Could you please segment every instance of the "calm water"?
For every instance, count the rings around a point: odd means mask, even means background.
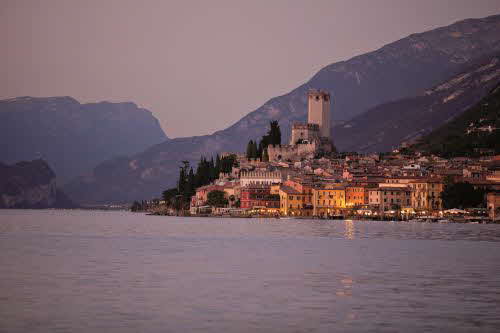
[[[465,225],[377,222],[153,217],[123,212],[2,210],[0,214],[0,332],[351,332],[365,331],[412,332],[435,331],[500,331],[500,225]]]

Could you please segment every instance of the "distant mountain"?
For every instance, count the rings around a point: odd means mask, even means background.
[[[86,176],[74,180],[66,189],[79,202],[92,203],[113,201],[120,202],[155,196],[167,187],[175,184],[179,165],[181,160],[197,161],[202,154],[207,155],[222,151],[243,151],[248,140],[260,137],[266,132],[270,120],[278,119],[286,142],[293,122],[306,120],[306,100],[308,88],[328,89],[333,98],[332,117],[334,124],[341,120],[348,120],[380,104],[420,94],[424,90],[440,83],[476,59],[500,51],[500,15],[479,19],[470,19],[458,22],[449,26],[409,36],[372,52],[326,66],[304,84],[285,95],[273,98],[228,128],[210,135],[175,139],[153,146],[142,153],[107,162]],[[339,143],[347,141],[351,133],[337,133],[334,127],[333,136],[337,147],[342,150],[348,146]]]
[[[356,117],[350,121],[333,129],[338,138],[336,144],[344,151],[378,152],[383,151],[389,151],[403,141],[414,141],[418,138],[429,133],[436,128],[451,120],[476,104],[494,88],[500,81],[500,54],[483,58],[475,63],[467,65],[464,70],[431,89],[425,91],[419,96],[403,99],[380,105]]]
[[[467,110],[445,125],[438,128],[422,138],[418,143],[411,147],[412,150],[424,151],[439,155],[446,157],[463,156],[475,156],[480,155],[481,150],[492,150],[495,155],[500,154],[500,84],[497,84],[488,94],[475,105]],[[498,69],[496,73],[500,73]]]
[[[107,102],[82,104],[70,97],[52,97],[44,98],[20,97],[0,101],[0,161],[10,163],[38,158],[43,158],[54,168],[59,180],[63,182],[93,168],[97,164],[116,155],[137,153],[154,144],[162,142],[167,139],[156,118],[147,110],[138,107],[132,103],[111,103]]]
[[[20,162],[14,165],[8,165],[0,163],[0,208],[73,208],[77,206],[68,199],[64,193],[57,188],[56,181],[56,175],[45,161],[39,159],[27,162],[26,161]]]

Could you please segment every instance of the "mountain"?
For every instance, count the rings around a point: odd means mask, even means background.
[[[56,175],[45,161],[39,159],[37,160],[20,162],[14,165],[7,165],[0,162],[0,208],[75,208],[75,204],[68,199],[63,192],[58,189],[56,185]]]
[[[54,169],[60,181],[64,182],[92,168],[99,163],[114,156],[122,154],[133,154],[141,151],[154,144],[168,140],[158,122],[149,111],[138,107],[132,103],[111,103],[107,102],[82,104],[70,97],[52,97],[44,98],[20,97],[0,101],[0,161],[9,163],[43,157]]]
[[[419,140],[417,144],[414,145],[409,149],[428,152],[446,157],[465,156],[479,156],[482,149],[491,150],[496,155],[500,154],[500,84],[497,84],[488,94],[475,105],[464,112],[451,121],[433,131]]]
[[[327,90],[331,93],[333,101],[332,112],[333,124],[350,119],[380,104],[416,95],[446,79],[478,58],[500,51],[500,15],[485,18],[464,20],[445,27],[409,36],[372,52],[326,66],[304,84],[285,95],[273,98],[226,129],[204,136],[173,139],[154,146],[141,153],[106,162],[87,175],[74,180],[64,189],[76,200],[87,203],[100,203],[110,201],[123,202],[156,196],[165,188],[175,184],[179,165],[181,160],[197,161],[201,155],[208,155],[223,151],[243,151],[248,140],[259,138],[267,131],[270,120],[278,120],[286,143],[292,123],[306,120],[306,102],[307,92],[311,87]],[[334,128],[333,137],[338,148],[346,148],[336,142],[344,140],[351,134],[337,134]]]
[[[337,136],[336,144],[346,151],[376,152],[389,151],[403,141],[413,141],[454,118],[473,106],[489,93],[500,81],[500,54],[483,58],[472,64],[467,65],[465,69],[438,85],[423,92],[418,97],[406,98],[377,106],[354,118],[350,121],[333,129]]]

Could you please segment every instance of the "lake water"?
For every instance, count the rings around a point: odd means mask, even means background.
[[[367,331],[400,332],[486,332],[500,331],[500,225],[437,224],[389,222],[253,219],[185,218],[148,216],[124,212],[45,210],[2,210],[0,214],[0,332],[354,332]]]

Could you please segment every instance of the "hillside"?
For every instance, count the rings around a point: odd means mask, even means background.
[[[494,154],[500,154],[500,84],[498,84],[489,94],[478,103],[448,123],[422,138],[417,144],[411,147],[412,150],[424,151],[445,157],[466,156],[479,156],[481,149],[493,150]]]
[[[304,84],[285,95],[273,98],[228,128],[206,136],[178,138],[156,145],[141,153],[105,163],[105,174],[102,167],[75,180],[65,188],[75,200],[86,203],[125,202],[140,198],[146,198],[158,195],[161,191],[175,183],[178,167],[181,160],[197,161],[201,155],[208,155],[223,151],[243,151],[248,140],[261,137],[267,129],[270,120],[278,119],[284,136],[283,141],[287,142],[291,123],[306,120],[306,98],[308,88],[318,88],[330,91],[333,100],[332,113],[333,123],[350,119],[378,105],[407,97],[418,95],[423,91],[442,82],[479,58],[500,51],[500,15],[479,19],[471,19],[458,22],[449,26],[409,36],[372,52],[326,66]],[[334,128],[333,135],[337,148],[345,151],[348,147],[338,142],[349,142],[350,133],[337,133]],[[349,146],[350,150],[361,150],[363,143],[356,146]],[[389,145],[398,145],[395,140]],[[440,125],[438,120],[432,126]]]
[[[477,103],[493,89],[500,81],[500,54],[483,58],[473,64],[467,65],[465,69],[447,80],[415,97],[403,99],[380,105],[358,116],[346,123],[333,129],[337,136],[336,144],[347,151],[376,152],[390,151],[402,141],[413,141],[454,118]]]
[[[0,208],[72,208],[76,207],[74,203],[69,200],[63,192],[59,190],[56,184],[56,175],[45,161],[39,159],[37,160],[20,162],[13,165],[8,165],[0,163]]]
[[[134,154],[167,139],[158,122],[149,111],[139,108],[134,103],[111,103],[107,102],[82,104],[70,97],[53,97],[43,98],[22,97],[0,101],[0,162],[11,163],[38,158],[43,158],[53,167],[61,183],[92,168],[100,162],[120,154]]]

